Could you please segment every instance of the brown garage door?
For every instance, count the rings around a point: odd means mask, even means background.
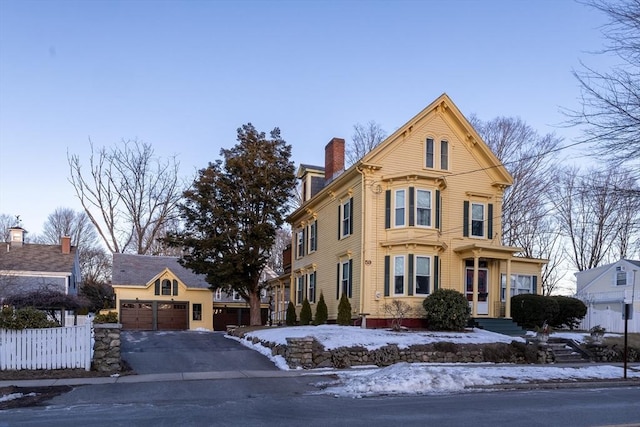
[[[153,330],[153,304],[150,302],[145,302],[141,303],[137,302],[123,302],[120,307],[121,319],[120,319],[123,329],[134,330]]]
[[[188,328],[187,322],[188,316],[188,305],[185,303],[157,303],[157,330],[183,330]]]

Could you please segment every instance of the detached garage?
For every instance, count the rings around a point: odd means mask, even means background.
[[[188,318],[189,308],[189,302],[179,302],[147,301],[142,302],[130,301],[122,301],[120,304],[120,321],[124,330],[184,330],[189,329],[189,322]]]
[[[113,265],[112,285],[116,295],[119,320],[125,330],[189,330],[200,329],[213,330],[213,294],[203,277],[184,268],[177,262],[178,258],[127,254],[113,254]]]

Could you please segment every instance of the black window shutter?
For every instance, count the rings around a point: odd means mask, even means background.
[[[341,233],[342,227],[342,220],[341,215],[342,209],[342,205],[340,202],[338,205],[338,228],[337,226],[338,232],[338,240],[340,240],[342,235],[342,231]]]
[[[488,219],[487,234],[487,238],[489,239],[493,239],[493,204],[488,204]]]
[[[532,288],[533,286],[532,292],[533,294],[537,294],[537,276],[533,276],[532,279]]]
[[[441,225],[440,224],[440,214],[441,210],[440,203],[441,199],[440,190],[436,190],[435,195],[435,227],[436,229],[440,229]]]
[[[337,266],[337,274],[336,293],[336,299],[339,300],[340,298],[340,288],[341,282],[340,267],[340,263],[338,263]]]
[[[409,296],[413,295],[414,279],[414,255],[409,253],[408,258],[408,294]]]
[[[303,275],[302,277],[303,285],[303,296],[302,300],[305,301],[303,300],[307,299],[307,289],[306,276]]]
[[[385,228],[388,229],[390,228],[391,220],[391,190],[386,190],[385,195]]]
[[[438,256],[434,256],[433,277],[434,289],[432,290],[436,291],[439,287],[439,258]]]
[[[173,282],[173,295],[176,296],[178,295],[178,281],[174,279]]]
[[[464,201],[463,204],[463,236],[468,238],[469,234],[469,201]]]
[[[414,226],[415,224],[415,188],[413,187],[409,187],[409,226]]]
[[[302,239],[301,256],[304,256],[306,252],[307,241],[306,240],[307,236],[306,235],[306,227],[302,229]]]
[[[350,198],[350,202],[349,204],[350,208],[349,233],[350,235],[353,234],[354,220],[354,207],[353,198],[354,197]]]
[[[312,249],[317,250],[318,248],[318,222],[316,219],[315,224],[315,233],[313,237],[314,237],[315,247]]]
[[[390,294],[390,257],[391,256],[387,255],[384,260],[384,296],[389,296]]]
[[[157,279],[154,284],[155,286],[155,295],[160,295],[160,281],[161,280]]]
[[[347,295],[350,299],[352,296],[352,291],[353,285],[352,287],[353,277],[353,260],[349,260],[349,268],[348,287],[348,295]]]

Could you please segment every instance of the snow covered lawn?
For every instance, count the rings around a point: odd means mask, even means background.
[[[359,397],[380,395],[452,393],[471,388],[479,388],[500,384],[519,384],[531,382],[602,380],[623,378],[623,369],[618,366],[586,364],[578,367],[565,367],[554,365],[468,364],[450,364],[398,363],[384,368],[370,367],[345,370],[314,370],[318,374],[332,373],[337,376],[337,380],[320,384],[320,393],[344,397]],[[518,341],[525,341],[521,338],[515,338],[477,329],[464,332],[405,332],[397,333],[380,329],[363,329],[356,327],[345,327],[330,325],[261,329],[248,333],[245,339],[233,338],[269,357],[279,368],[285,370],[290,369],[281,356],[271,356],[271,350],[250,341],[253,337],[278,344],[286,344],[286,338],[313,336],[328,349],[355,346],[362,346],[372,350],[390,344],[397,344],[401,349],[416,344],[425,344],[442,341],[464,344],[475,344]],[[585,340],[588,334],[567,332],[551,335],[581,341]],[[628,378],[640,379],[640,364],[629,365]]]

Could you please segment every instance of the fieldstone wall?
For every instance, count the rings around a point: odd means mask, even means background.
[[[121,369],[121,342],[120,335],[122,324],[94,324],[94,352],[92,362],[92,369],[101,372],[119,372]]]
[[[343,347],[327,350],[312,337],[296,338],[287,338],[287,345],[262,341],[254,337],[251,342],[270,348],[272,355],[283,356],[290,368],[301,368],[305,369],[322,368],[335,368],[339,369],[365,365],[388,366],[399,362],[418,363],[422,362],[435,363],[481,363],[485,362],[500,363],[548,363],[553,361],[549,359],[548,352],[534,343],[526,344],[522,343],[466,344],[455,344],[446,342],[411,346],[406,348],[401,348],[393,344],[370,350],[364,347]],[[237,328],[229,334],[243,338],[245,333]]]

